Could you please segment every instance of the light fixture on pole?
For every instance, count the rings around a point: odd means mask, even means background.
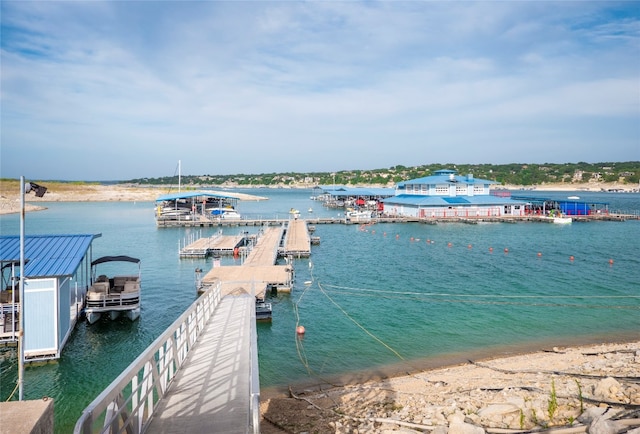
[[[19,340],[18,344],[19,348],[19,355],[18,366],[19,364],[18,379],[19,401],[23,401],[24,353],[24,326],[25,322],[24,317],[25,308],[24,283],[25,249],[25,194],[34,191],[37,197],[43,197],[47,190],[47,188],[31,182],[25,184],[24,175],[20,179],[21,201],[20,234],[20,261],[19,290],[20,312]]]

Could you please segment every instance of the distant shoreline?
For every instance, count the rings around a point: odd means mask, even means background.
[[[125,201],[129,202],[144,201],[154,202],[159,196],[166,193],[167,186],[150,186],[146,187],[117,184],[113,185],[91,184],[75,185],[77,184],[53,183],[43,198],[38,198],[32,195],[25,196],[25,211],[30,212],[47,208],[37,204],[43,202],[102,202]],[[616,183],[592,183],[570,184],[557,183],[527,186],[513,185],[506,185],[496,186],[491,190],[528,191],[543,191],[550,192],[554,191],[573,192],[615,192],[638,193],[639,187]],[[20,209],[19,187],[16,182],[9,182],[3,181],[0,185],[0,215],[5,214],[18,213]],[[266,197],[234,192],[228,190],[265,188],[276,189],[302,189],[311,190],[314,186],[220,186],[218,190],[205,190],[212,193],[237,197],[240,201],[253,201],[268,200]],[[363,186],[359,187],[380,188],[381,186]]]

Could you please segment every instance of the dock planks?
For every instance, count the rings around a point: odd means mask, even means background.
[[[213,235],[215,236],[201,238],[186,246],[180,250],[180,257],[205,257],[214,254],[232,254],[235,248],[238,247],[244,243],[245,239],[244,235],[237,235],[233,236],[229,235]]]
[[[247,295],[223,298],[214,313],[181,369],[177,374],[165,398],[159,402],[157,410],[146,432],[153,434],[201,433],[216,432],[234,434],[246,433],[250,422],[251,395],[250,391],[251,367],[250,349],[251,345],[251,323],[255,321],[255,299]]]
[[[284,255],[291,255],[295,257],[309,257],[311,252],[311,242],[306,220],[295,219],[290,221],[288,225],[284,251]]]
[[[253,248],[241,266],[224,266],[212,268],[204,277],[202,281],[205,286],[212,284],[217,281],[221,283],[222,295],[244,293],[255,295],[259,300],[264,298],[268,287],[276,288],[282,291],[290,291],[293,272],[291,265],[275,265],[278,257],[278,251],[284,231],[283,227],[266,227],[258,237]]]

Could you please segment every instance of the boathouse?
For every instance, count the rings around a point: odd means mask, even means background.
[[[188,221],[213,219],[217,217],[221,218],[225,210],[234,211],[239,199],[235,197],[200,191],[188,191],[162,195],[156,199],[156,222],[169,221]]]
[[[398,216],[420,218],[449,218],[525,216],[527,202],[523,200],[516,200],[510,197],[491,193],[490,188],[496,181],[474,178],[472,174],[464,176],[458,175],[456,170],[438,170],[433,175],[398,183],[396,187],[396,195],[382,200],[384,206],[383,211],[386,216]]]
[[[0,236],[0,265],[1,269],[0,304],[0,343],[16,343],[19,339],[19,315],[24,312],[24,355],[26,361],[40,361],[58,359],[82,311],[86,291],[90,283],[90,269],[93,240],[102,235],[40,235],[24,236],[24,300],[20,300],[19,293],[20,261],[20,236]]]
[[[340,185],[336,186],[323,185],[313,188],[322,192],[313,196],[315,198],[323,201],[325,206],[332,208],[343,208],[368,209],[374,211],[380,211],[382,208],[382,200],[391,197],[395,196],[395,189],[391,188],[383,188],[349,187]]]

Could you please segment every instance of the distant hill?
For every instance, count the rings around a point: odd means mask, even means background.
[[[232,187],[283,186],[346,185],[364,185],[393,186],[398,182],[430,175],[440,169],[455,169],[460,175],[471,174],[476,178],[493,180],[503,185],[514,185],[531,186],[547,184],[579,184],[592,182],[613,183],[636,185],[640,184],[640,161],[629,162],[577,163],[566,163],[524,164],[518,163],[497,165],[493,164],[434,164],[409,167],[399,165],[388,168],[369,170],[346,170],[334,172],[303,172],[220,175],[205,174],[201,175],[182,175],[180,181],[182,185]],[[133,179],[121,183],[143,185],[178,185],[178,175],[169,177]]]

